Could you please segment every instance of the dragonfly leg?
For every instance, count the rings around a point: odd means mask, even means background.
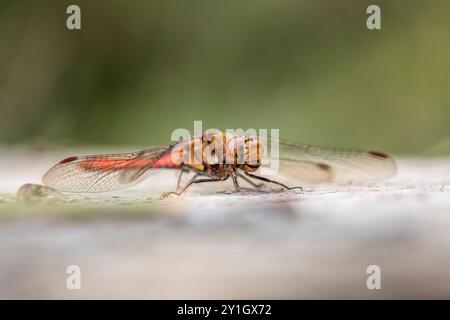
[[[237,180],[237,176],[235,172],[233,171],[232,170],[231,175],[232,179],[234,187],[235,187],[235,189],[239,190],[240,188],[239,184]]]
[[[259,188],[263,186],[263,184],[261,183],[257,184],[252,181],[244,175],[240,173],[238,173],[238,176],[254,187],[257,188]]]
[[[267,182],[276,184],[281,186],[288,190],[292,190],[297,189],[301,190],[301,192],[303,192],[303,188],[299,186],[295,187],[290,187],[284,184],[267,178],[259,176],[246,172],[245,173],[246,175],[252,178],[260,180]]]
[[[186,183],[180,191],[176,191],[168,192],[162,194],[161,198],[165,198],[170,195],[173,194],[178,196],[182,194],[185,190],[193,184],[209,182],[214,182],[223,181],[227,180],[229,176],[221,177],[215,177],[203,179],[195,179],[202,175],[196,174]]]
[[[182,168],[180,171],[179,177],[178,178],[176,190],[179,190],[181,182],[181,179],[184,172],[189,172],[189,170],[185,168]]]

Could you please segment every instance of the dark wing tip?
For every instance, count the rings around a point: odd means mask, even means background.
[[[391,158],[390,157],[388,154],[378,151],[369,151],[368,153],[373,156],[380,158],[387,159]]]
[[[60,161],[58,164],[62,164],[71,162],[76,160],[79,158],[76,156],[72,156],[67,158],[66,158]]]
[[[368,152],[373,158],[381,160],[385,165],[386,169],[385,171],[385,175],[380,178],[385,178],[389,177],[393,175],[397,172],[397,168],[396,161],[389,155],[383,152],[377,151],[370,151]]]
[[[327,164],[323,163],[319,163],[315,164],[318,165],[316,166],[322,170],[331,172],[331,166]]]

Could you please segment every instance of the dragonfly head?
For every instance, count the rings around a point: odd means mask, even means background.
[[[230,151],[234,154],[235,162],[242,169],[249,172],[256,171],[260,166],[263,152],[263,148],[261,143],[259,139],[251,135],[244,135],[242,136],[236,136],[231,139],[228,144],[228,151]]]

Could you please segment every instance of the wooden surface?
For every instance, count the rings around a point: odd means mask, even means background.
[[[0,171],[0,297],[7,298],[328,298],[450,298],[450,159],[420,159],[404,158],[398,160],[399,171],[396,177],[386,182],[368,185],[345,185],[307,186],[305,194],[271,191],[235,193],[229,183],[198,186],[182,197],[159,200],[160,193],[173,189],[177,179],[173,172],[162,173],[129,190],[106,194],[68,195],[66,202],[29,205],[15,203],[15,192],[24,183],[40,183],[40,176],[61,156],[57,154],[34,153],[24,150],[3,150],[0,165],[8,170]],[[66,289],[67,265],[80,265],[82,274],[82,290]],[[368,290],[366,286],[366,267],[377,264],[381,269],[381,290]]]

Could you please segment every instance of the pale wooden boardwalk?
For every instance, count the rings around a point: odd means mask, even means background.
[[[172,189],[176,180],[172,172],[125,192],[97,195],[69,195],[67,203],[56,205],[24,206],[14,203],[14,191],[25,182],[39,183],[39,176],[60,156],[54,155],[32,155],[24,150],[1,157],[1,167],[9,169],[0,173],[0,297],[5,298],[419,298],[450,298],[450,159],[399,159],[399,174],[387,182],[364,186],[323,186],[307,189],[304,194],[280,193],[232,193],[229,184],[203,186],[178,199],[158,200],[159,193]],[[80,265],[82,272],[82,289],[71,291],[66,288],[67,265]],[[366,285],[366,267],[374,264],[380,266],[382,273],[381,290],[367,290]]]

